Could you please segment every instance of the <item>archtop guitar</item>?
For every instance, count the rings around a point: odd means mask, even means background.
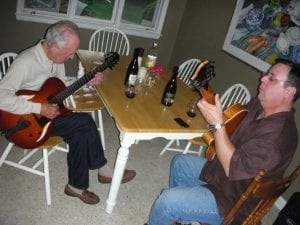
[[[1,110],[0,111],[0,131],[9,141],[23,148],[32,149],[42,145],[48,138],[50,136],[53,120],[47,118],[39,114],[32,113],[23,115],[15,114]],[[68,97],[75,92],[85,84],[94,78],[97,72],[101,72],[108,68],[112,69],[112,68],[119,60],[119,55],[115,52],[110,52],[105,55],[105,59],[103,63],[67,87],[65,85],[60,79],[53,77],[46,80],[39,91],[23,90],[16,91],[16,95],[25,97],[29,101],[40,103],[47,103],[56,104],[59,106],[60,116],[64,116],[71,112],[64,107],[63,101]]]

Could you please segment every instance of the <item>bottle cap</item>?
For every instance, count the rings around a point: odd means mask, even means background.
[[[178,66],[174,66],[172,71],[174,75],[175,72],[177,75],[179,68]]]
[[[140,56],[139,55],[140,48],[134,48],[134,57]]]
[[[141,57],[143,57],[145,49],[144,51],[144,48],[139,47],[141,48],[136,48],[138,52],[138,56]]]
[[[143,57],[144,52],[144,48],[138,47],[139,48],[134,48],[134,56],[136,56]]]

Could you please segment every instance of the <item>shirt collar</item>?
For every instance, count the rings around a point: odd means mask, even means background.
[[[43,38],[42,41],[41,39],[37,45],[37,47],[38,53],[42,61],[45,61],[49,63],[53,64],[53,61],[48,58],[46,54],[42,45],[42,44],[45,40]]]

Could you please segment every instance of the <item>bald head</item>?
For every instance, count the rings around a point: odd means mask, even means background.
[[[69,39],[73,36],[77,36],[79,40],[79,35],[78,28],[76,24],[70,21],[60,21],[56,23],[49,26],[46,32],[45,39],[49,44],[53,44],[54,43],[58,45],[58,47],[62,48],[65,47]]]

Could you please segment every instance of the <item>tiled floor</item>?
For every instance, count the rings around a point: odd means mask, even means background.
[[[44,183],[43,178],[5,165],[0,168],[0,224],[3,225],[105,225],[142,225],[147,219],[150,208],[154,200],[160,192],[162,188],[166,187],[168,181],[169,167],[169,163],[175,152],[167,152],[163,156],[159,156],[159,152],[166,142],[164,139],[159,138],[149,141],[140,141],[137,145],[133,145],[130,152],[127,168],[136,170],[137,176],[133,181],[126,184],[122,184],[118,196],[117,203],[112,214],[105,213],[106,200],[108,195],[109,185],[98,184],[96,177],[96,171],[90,171],[90,189],[99,195],[102,201],[99,204],[91,206],[82,203],[77,199],[66,196],[63,192],[64,187],[67,181],[66,153],[58,152],[49,157],[52,200],[52,205],[48,207],[45,200]],[[104,113],[105,136],[107,145],[106,156],[112,165],[116,156],[117,147],[119,147],[118,132],[111,117]],[[264,221],[264,225],[271,225],[277,215],[277,211],[272,211]],[[0,140],[0,155],[7,141],[1,137]],[[24,152],[20,150],[13,155],[13,158]]]

